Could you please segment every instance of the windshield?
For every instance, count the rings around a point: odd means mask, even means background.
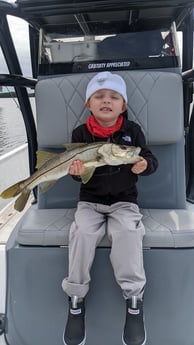
[[[120,20],[116,20],[120,15],[112,17],[111,23],[104,18],[101,22],[97,21],[86,20],[87,16],[86,14],[80,17],[66,18],[67,22],[61,26],[54,25],[54,27],[48,25],[42,30],[40,60],[40,65],[57,64],[63,64],[67,66],[63,71],[69,73],[90,70],[97,70],[105,68],[145,68],[164,67],[174,67],[179,65],[177,58],[179,55],[178,46],[176,42],[176,34],[175,25],[173,24],[168,28],[153,28],[149,30],[130,31],[132,28],[126,20],[120,16]]]

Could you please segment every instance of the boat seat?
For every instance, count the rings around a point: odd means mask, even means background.
[[[128,118],[140,124],[144,131],[147,143],[158,158],[159,167],[156,173],[147,177],[139,177],[138,187],[139,193],[139,203],[142,211],[146,232],[144,243],[145,247],[169,247],[186,246],[190,243],[191,229],[190,216],[185,209],[185,191],[183,117],[182,90],[182,80],[180,75],[173,73],[150,71],[125,71],[120,73],[127,83],[128,108]],[[37,130],[39,149],[46,150],[53,148],[61,148],[64,143],[71,141],[71,133],[74,128],[83,123],[88,115],[88,110],[84,107],[85,91],[88,81],[94,74],[86,74],[68,75],[43,79],[39,81],[36,88]],[[69,176],[60,179],[49,191],[42,193],[39,189],[37,209],[32,208],[22,220],[22,224],[18,232],[17,241],[23,245],[52,245],[56,246],[67,245],[68,232],[71,224],[78,199],[80,184]],[[100,246],[104,243],[110,244],[106,238]],[[180,97],[176,98],[178,93]]]
[[[123,59],[123,56],[132,57],[155,56],[159,56],[162,54],[162,50],[164,43],[164,39],[162,38],[160,30],[135,32],[125,33],[119,34],[115,36],[108,37],[101,41],[98,45],[98,54],[101,59],[111,59],[109,60],[118,59]]]
[[[178,210],[144,209],[140,209],[143,216],[142,220],[144,224],[146,231],[143,242],[143,248],[190,248],[194,247],[194,213],[190,212],[187,210]],[[69,230],[74,218],[75,208],[67,209],[35,209],[31,208],[23,218],[18,231],[17,240],[21,245],[50,246],[68,246],[68,240]],[[98,246],[101,247],[110,247],[111,243],[106,235]]]

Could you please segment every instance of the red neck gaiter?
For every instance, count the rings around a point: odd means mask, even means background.
[[[93,115],[92,115],[87,119],[86,124],[87,128],[89,132],[93,135],[97,137],[103,138],[107,138],[111,136],[112,134],[120,129],[123,123],[123,116],[121,115],[119,115],[118,119],[115,125],[108,127],[104,127],[102,126],[98,123]]]

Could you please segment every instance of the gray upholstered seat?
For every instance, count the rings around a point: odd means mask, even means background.
[[[191,232],[191,212],[179,210],[185,208],[185,193],[183,127],[182,80],[180,75],[173,73],[150,71],[129,71],[120,73],[127,83],[128,103],[128,113],[129,119],[134,120],[142,126],[148,144],[159,160],[159,167],[156,173],[148,177],[140,177],[138,186],[139,192],[139,203],[144,215],[143,219],[146,229],[146,234],[144,242],[146,247],[154,247],[187,246],[194,232]],[[84,122],[89,113],[84,106],[86,85],[93,74],[78,74],[76,75],[68,75],[40,80],[36,88],[38,144],[41,149],[46,149],[50,147],[61,146],[66,142],[70,141],[72,129]],[[74,181],[71,177],[65,177],[57,182],[55,186],[45,193],[39,193],[38,204],[38,209],[32,209],[25,218],[18,232],[18,243],[29,245],[67,245],[67,238],[70,225],[73,219],[74,209],[78,199],[79,183]],[[174,227],[173,214],[177,215],[177,223]],[[103,243],[109,243],[106,238]],[[63,217],[62,223],[59,214]],[[152,210],[156,208],[157,212]],[[50,218],[52,222],[48,223]]]
[[[142,219],[146,229],[146,234],[144,237],[144,248],[175,248],[182,247],[190,248],[194,247],[194,213],[184,210],[173,210],[169,209],[165,210],[157,209],[142,209],[140,213],[144,214]],[[17,239],[20,244],[25,245],[57,246],[68,246],[68,235],[70,226],[74,218],[75,208],[69,209],[31,209],[23,219],[22,223],[19,229]],[[99,247],[110,247],[111,243],[106,236],[100,243]]]

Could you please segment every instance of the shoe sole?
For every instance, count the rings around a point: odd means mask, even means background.
[[[145,345],[147,340],[147,336],[145,326],[144,328],[145,334],[145,338],[143,342],[144,343],[138,344],[141,345]],[[122,339],[123,345],[129,345],[125,343],[123,335],[125,334],[122,334]]]
[[[86,333],[85,336],[82,342],[78,344],[75,345],[85,345],[86,341]],[[64,341],[64,333],[63,335],[63,344],[66,345],[70,345],[68,344]]]

